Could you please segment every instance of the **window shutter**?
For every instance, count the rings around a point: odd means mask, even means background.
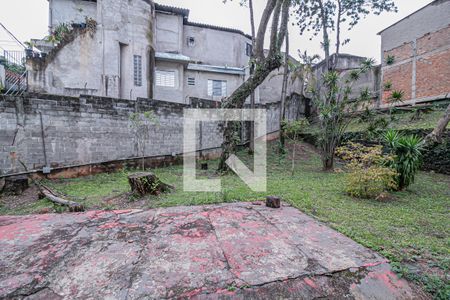
[[[219,80],[208,80],[208,96],[221,97],[222,95],[222,97],[227,95],[227,81]]]
[[[227,81],[222,81],[222,87],[221,96],[227,96]]]
[[[213,80],[208,80],[208,88],[207,86],[208,90],[208,96],[213,96]]]
[[[165,71],[157,70],[156,73],[156,86],[169,87],[175,87],[175,72],[173,71]]]

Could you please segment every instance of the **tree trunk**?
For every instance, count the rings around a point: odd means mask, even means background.
[[[438,122],[438,123],[435,129],[431,133],[426,136],[425,141],[426,144],[439,143],[443,142],[441,137],[446,128],[449,123],[450,119],[450,105],[449,105],[446,110],[444,114]]]
[[[284,67],[281,98],[280,117],[280,153],[284,153],[285,151],[285,140],[284,125],[286,110],[286,104],[287,90],[289,70],[289,64],[288,66],[289,58],[289,40],[288,31],[286,31],[285,43],[286,45],[285,54]]]
[[[256,33],[254,16],[254,12],[253,1],[249,0],[250,21],[251,25],[252,39],[252,51],[250,59],[250,69],[249,67],[250,72],[250,76],[253,75],[254,71],[254,64],[253,60],[255,57],[256,37]],[[250,141],[249,146],[249,150],[250,154],[254,154],[254,137],[255,139],[254,132],[255,126],[254,122],[250,122],[250,132],[249,137]],[[255,109],[255,92],[253,91],[250,97],[250,107],[251,109]]]
[[[266,6],[263,12],[257,34],[255,45],[255,50],[256,66],[255,71],[239,88],[235,90],[229,98],[224,101],[222,108],[227,109],[240,109],[244,106],[245,101],[254,91],[267,77],[271,72],[281,66],[281,61],[279,53],[280,49],[280,43],[284,40],[288,24],[289,11],[291,3],[291,0],[267,0]],[[228,170],[228,166],[226,165],[226,161],[235,150],[236,144],[234,137],[234,127],[233,122],[226,122],[223,136],[222,153],[219,164],[218,171],[223,172]],[[272,30],[270,38],[270,50],[266,58],[264,55],[264,40],[266,33],[269,20],[272,15]]]
[[[291,169],[291,176],[293,176],[295,172],[295,167],[296,151],[296,145],[297,147],[296,141],[294,141],[293,146],[292,160]]]
[[[263,60],[263,61],[255,71],[253,75],[251,76],[236,90],[233,93],[223,104],[223,108],[228,109],[235,109],[242,108],[245,102],[245,99],[250,96],[253,91],[264,81],[271,72],[281,66],[281,61],[278,55],[275,53],[274,55]],[[227,171],[228,167],[225,162],[235,150],[236,142],[234,138],[235,130],[235,122],[226,122],[223,135],[222,152],[218,169],[220,171]]]
[[[85,207],[82,205],[78,203],[73,201],[67,200],[58,196],[49,188],[43,185],[38,185],[41,194],[49,200],[59,205],[66,206],[68,207],[70,212],[81,212],[85,211]]]
[[[325,60],[327,68],[327,70],[331,70],[330,55],[330,49],[328,29],[327,25],[328,23],[326,17],[325,8],[322,0],[319,0],[318,2],[320,9],[320,13],[323,29],[322,28],[323,34],[323,45],[325,56]]]
[[[328,154],[326,154],[323,158],[322,163],[323,161],[323,170],[326,171],[333,171],[334,169],[334,155],[328,156]]]
[[[158,177],[152,173],[148,172],[139,172],[141,173],[136,173],[128,176],[128,181],[132,191],[135,194],[142,196],[149,194],[154,195],[158,195],[165,192],[168,192],[174,189],[174,187],[164,183],[160,181]]]
[[[20,195],[29,187],[28,178],[26,175],[19,175],[17,176],[13,176],[5,178],[5,182],[3,188],[1,192],[6,195]]]

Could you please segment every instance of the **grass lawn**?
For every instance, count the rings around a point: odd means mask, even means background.
[[[377,114],[371,118],[383,118],[389,123],[388,127],[397,130],[420,129],[434,129],[439,120],[444,114],[446,106],[433,107],[427,110],[422,110],[419,115],[416,110],[404,111],[399,110],[390,115],[386,112]],[[369,126],[369,122],[360,120],[360,118],[355,118],[349,125],[346,132],[365,132]],[[317,124],[314,124],[307,129],[307,133],[316,133],[319,129]],[[446,127],[450,129],[450,125]]]
[[[392,201],[388,202],[355,199],[345,194],[345,176],[342,172],[330,173],[322,173],[320,158],[311,146],[302,143],[296,166],[295,174],[291,177],[290,160],[286,157],[281,158],[274,154],[272,144],[270,149],[268,172],[268,193],[254,193],[234,175],[222,176],[223,191],[219,193],[206,193],[182,192],[182,166],[176,166],[152,170],[165,182],[174,185],[177,189],[173,193],[141,199],[133,199],[128,196],[119,196],[129,190],[127,176],[130,171],[99,175],[76,179],[52,181],[46,183],[59,192],[75,197],[89,208],[112,209],[122,207],[138,207],[147,208],[182,205],[198,205],[225,202],[262,200],[268,195],[277,195],[304,212],[315,217],[360,243],[379,252],[394,262],[394,269],[402,275],[413,281],[417,282],[427,291],[442,299],[450,297],[448,276],[450,247],[450,176],[423,172],[418,175],[416,182],[406,191],[394,193]],[[48,200],[43,199],[10,209],[5,203],[0,208],[0,214],[22,214],[36,212],[46,207],[54,208]],[[211,161],[209,171],[198,171],[201,177],[214,177],[217,161]],[[246,160],[251,159],[244,152],[239,156]]]

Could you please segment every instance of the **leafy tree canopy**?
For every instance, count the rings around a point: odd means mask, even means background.
[[[296,5],[295,10],[297,18],[297,23],[302,34],[306,31],[312,33],[315,37],[323,28],[323,24],[327,28],[335,30],[338,22],[349,26],[349,30],[353,28],[363,18],[372,13],[378,15],[385,11],[389,12],[392,11],[397,12],[397,8],[393,0],[292,0]]]

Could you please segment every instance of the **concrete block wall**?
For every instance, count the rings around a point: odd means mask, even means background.
[[[145,99],[129,100],[89,96],[72,97],[36,94],[22,97],[0,96],[0,176],[25,172],[22,162],[29,171],[41,170],[45,165],[40,117],[42,115],[47,162],[52,168],[58,168],[101,163],[141,157],[129,116],[135,112],[153,111],[158,124],[150,126],[148,139],[145,146],[145,156],[159,156],[183,153],[183,109],[191,107],[200,108],[219,108],[219,102],[197,99],[193,99],[189,105]],[[222,140],[222,131],[218,123],[203,123],[200,138],[200,127],[197,131],[197,146],[198,150],[220,147]],[[278,131],[279,127],[279,104],[275,103],[264,106],[268,111],[268,132]]]
[[[367,72],[363,74],[361,74],[358,80],[352,83],[352,91],[349,96],[350,99],[356,99],[360,98],[361,92],[367,89],[370,93],[373,105],[378,106],[380,91],[380,71],[381,67],[377,65]],[[336,69],[339,73],[342,82],[349,78],[351,72],[360,68],[363,63],[368,58],[347,54],[341,53],[338,58],[334,53],[329,59],[335,63],[337,59]],[[313,77],[317,80],[315,88],[319,91],[320,89],[324,94],[323,85],[323,75],[328,72],[325,60],[324,60],[313,67]],[[311,98],[314,96],[307,92],[306,95]]]

